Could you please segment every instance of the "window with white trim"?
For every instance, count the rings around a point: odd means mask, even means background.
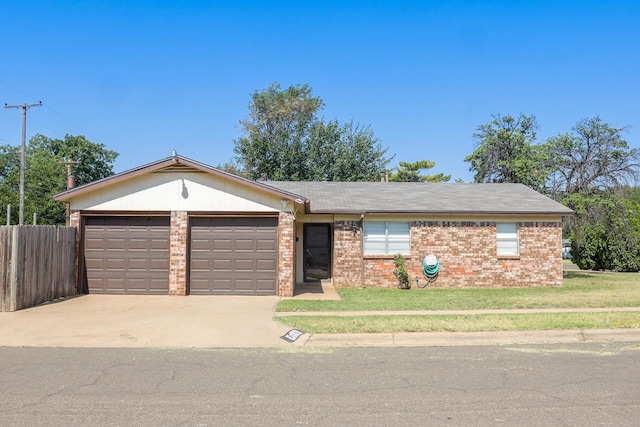
[[[518,227],[517,223],[496,223],[497,235],[497,256],[515,256],[519,255],[519,244]]]
[[[368,221],[363,223],[363,235],[364,255],[393,255],[397,254],[410,255],[410,226],[408,222],[378,222]]]

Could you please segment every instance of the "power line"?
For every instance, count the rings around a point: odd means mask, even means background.
[[[39,103],[35,104],[9,105],[5,104],[5,108],[11,108],[22,109],[22,133],[20,157],[20,185],[19,192],[20,190],[19,220],[19,225],[24,225],[24,213],[25,171],[25,152],[26,130],[26,114],[28,109],[32,107],[40,107],[43,105],[41,101]]]

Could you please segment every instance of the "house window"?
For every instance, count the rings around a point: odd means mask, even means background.
[[[393,255],[397,254],[410,255],[410,228],[408,222],[365,222],[363,227],[364,231],[364,255]]]
[[[519,248],[518,225],[515,223],[496,223],[497,233],[497,256],[515,256],[519,255]]]

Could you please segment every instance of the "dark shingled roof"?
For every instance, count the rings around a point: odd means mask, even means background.
[[[491,184],[376,182],[310,182],[264,181],[260,184],[298,195],[309,202],[309,213],[416,213],[439,214],[522,214],[571,215],[573,211],[561,204],[521,184]]]

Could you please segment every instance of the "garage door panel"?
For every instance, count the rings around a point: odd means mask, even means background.
[[[192,239],[191,242],[191,250],[194,251],[208,251],[212,248],[210,248],[210,243],[208,240],[202,239]]]
[[[212,266],[211,265],[210,260],[196,259],[197,260],[191,259],[191,270],[192,272],[197,271],[206,271],[211,270]]]
[[[213,240],[210,244],[211,249],[214,251],[219,251],[230,252],[234,251],[233,240],[226,238],[222,239],[218,238],[215,239],[217,240]]]
[[[255,241],[252,239],[237,239],[235,242],[235,246],[234,248],[236,252],[244,251],[249,252],[254,252],[255,250]]]
[[[140,270],[145,271],[149,269],[149,264],[150,264],[149,260],[145,259],[142,259],[130,258],[126,260],[126,269],[129,270]]]
[[[115,272],[118,271],[124,271],[126,268],[126,260],[123,258],[112,258],[108,259],[104,259],[104,267],[106,270]],[[102,274],[106,277],[108,277],[108,275],[106,274]]]
[[[169,268],[169,218],[163,217],[88,217],[85,226],[85,262],[89,293],[140,294],[168,294]]]
[[[104,269],[104,265],[105,263],[103,259],[98,259],[94,258],[92,259],[87,259],[85,262],[86,268],[92,270],[100,270]]]
[[[257,260],[256,265],[256,270],[262,272],[269,272],[276,273],[277,268],[277,264],[275,260]]]
[[[254,281],[250,279],[236,279],[235,282],[235,287],[236,291],[242,292],[243,291],[253,291],[254,289]]]
[[[272,281],[268,280],[258,280],[257,282],[256,280],[257,291],[268,293],[272,291],[273,284]]]
[[[122,251],[126,249],[125,244],[125,239],[120,239],[110,238],[107,240],[105,240],[104,245],[104,249],[110,251]]]
[[[267,218],[192,218],[191,226],[190,294],[276,294],[277,262],[277,217]],[[198,250],[206,245],[202,241],[208,241],[207,251]],[[206,259],[210,268],[204,268]]]
[[[256,240],[256,250],[261,251],[275,251],[277,248],[277,244],[275,239],[260,239]]]
[[[242,272],[252,272],[255,270],[254,265],[254,261],[252,260],[243,259],[239,259],[234,262],[234,270],[239,273]]]
[[[95,250],[103,250],[105,249],[104,240],[100,239],[92,238],[89,238],[85,239],[85,249],[86,251]]]
[[[220,259],[214,259],[210,261],[210,265],[212,266],[211,270],[221,272],[230,272],[234,270],[233,260],[229,259],[222,259],[218,258]],[[208,272],[204,271],[205,275]]]
[[[153,258],[148,260],[148,269],[151,271],[158,272],[158,273],[162,272],[162,274],[169,271],[169,266],[170,264],[167,258],[159,258],[155,259]]]

